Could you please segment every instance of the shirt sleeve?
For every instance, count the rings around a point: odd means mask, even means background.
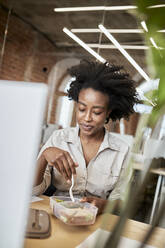
[[[112,190],[111,194],[110,194],[108,199],[111,201],[119,199],[124,200],[127,193],[129,189],[129,183],[131,182],[132,172],[132,166],[130,160],[130,150],[129,148],[126,154],[125,158],[123,162],[122,168],[120,173],[119,178],[114,189]]]
[[[51,166],[47,165],[44,175],[43,182],[42,180],[41,184],[38,185],[33,187],[32,194],[33,195],[39,195],[44,193],[49,186],[51,182],[51,178],[50,167]]]
[[[51,178],[50,167],[51,166],[47,165],[44,175],[43,180],[40,185],[34,186],[32,191],[32,195],[39,195],[44,193],[49,186],[51,182]],[[38,159],[44,150],[49,147],[55,147],[56,145],[55,143],[56,137],[58,134],[58,133],[56,130],[41,149],[40,151],[37,159]]]

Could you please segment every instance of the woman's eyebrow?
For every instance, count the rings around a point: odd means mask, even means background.
[[[78,101],[78,103],[83,105],[86,106],[86,104],[80,101]]]
[[[98,108],[105,109],[105,107],[98,105],[92,107],[94,108]],[[86,106],[88,106],[86,104],[80,101],[78,101],[78,103],[83,105]]]
[[[105,107],[101,106],[93,106],[93,108],[98,108],[105,109]]]

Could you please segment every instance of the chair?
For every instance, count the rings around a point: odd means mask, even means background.
[[[45,126],[44,124],[43,131],[42,139],[41,143],[42,145],[45,144],[46,140],[47,141],[54,131],[59,129],[60,127],[60,125],[56,124],[46,124]]]
[[[164,197],[164,194],[163,194],[165,186],[165,170],[160,168],[158,169],[153,170],[153,174],[155,170],[155,173],[159,175],[158,176],[157,184],[155,194],[153,203],[150,217],[149,222],[151,225],[153,222],[153,220],[156,213],[156,210],[158,210]],[[164,158],[165,160],[165,140],[161,140],[150,138],[146,143],[144,149],[144,157],[152,160],[154,158],[158,159],[159,158]]]

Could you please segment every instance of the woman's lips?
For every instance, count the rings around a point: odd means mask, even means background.
[[[88,131],[90,131],[93,127],[94,126],[83,124],[81,124],[81,128],[82,126],[83,130]]]

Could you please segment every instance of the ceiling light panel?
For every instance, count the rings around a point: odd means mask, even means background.
[[[114,45],[110,44],[103,44],[91,43],[87,43],[88,46],[92,48],[108,49],[116,49],[118,48]],[[138,50],[146,50],[150,47],[147,46],[139,45],[121,45],[121,47],[125,49]]]
[[[113,33],[143,33],[143,30],[141,29],[106,29],[110,32]],[[85,29],[81,28],[83,29],[72,29],[70,30],[74,33],[100,33],[100,29],[87,29],[83,28]]]
[[[106,61],[106,60],[93,50],[85,43],[74,34],[68,29],[65,27],[64,26],[63,31],[74,40],[81,46],[86,50],[98,60],[103,63],[107,62]]]
[[[80,11],[102,11],[104,10],[109,11],[124,10],[137,9],[137,6],[129,5],[125,6],[96,6],[80,7],[74,7],[58,8],[54,8],[54,11],[57,12],[70,12],[77,11],[75,12]]]
[[[100,29],[107,37],[119,50],[126,58],[134,67],[141,75],[146,81],[149,81],[150,79],[146,73],[144,71],[136,62],[124,49],[125,48],[122,48],[119,42],[113,37],[111,33],[107,31],[107,30],[101,23],[99,26]]]

